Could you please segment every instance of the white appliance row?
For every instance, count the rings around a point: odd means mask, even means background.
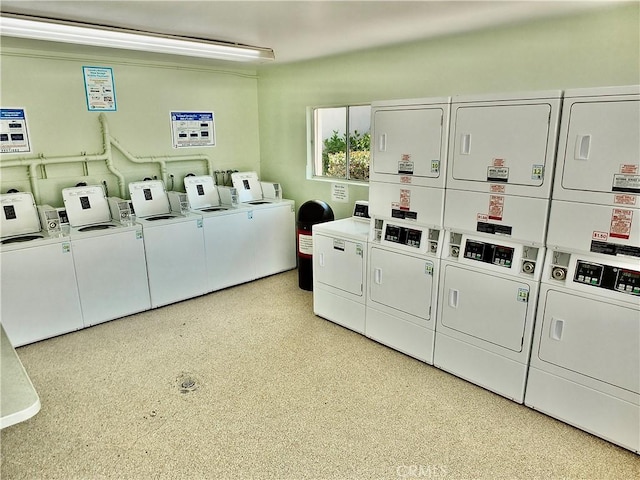
[[[316,313],[362,333],[375,340],[637,452],[640,448],[640,229],[638,204],[640,191],[640,90],[637,86],[474,97],[454,97],[449,104],[446,99],[381,102],[372,105],[372,166],[369,204],[372,217],[363,277],[365,314],[354,329],[345,318],[341,323],[317,308]],[[347,278],[347,263],[341,263],[334,277]],[[332,230],[331,223],[317,226],[318,234]]]
[[[166,192],[162,181],[133,182],[129,186],[131,201],[106,197],[102,186],[79,186],[62,190],[65,208],[56,210],[49,206],[35,207],[31,193],[14,193],[2,195],[2,324],[15,347],[149,309],[176,302],[294,268],[296,264],[295,247],[295,217],[293,201],[276,198],[260,198],[257,204],[238,204],[236,188],[227,188],[221,196],[237,204],[222,205],[212,177],[185,177],[186,193]],[[60,226],[60,212],[65,223]],[[42,217],[42,230],[38,210]]]

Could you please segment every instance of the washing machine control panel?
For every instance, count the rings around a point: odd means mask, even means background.
[[[423,230],[419,230],[390,224],[387,224],[384,234],[384,239],[387,241],[404,245],[417,248],[420,248]]]
[[[467,240],[465,247],[464,254],[465,258],[508,268],[511,268],[513,262],[514,252],[514,248],[471,240]]]
[[[578,260],[576,266],[573,282],[611,290],[633,295],[640,296],[640,272],[628,269],[590,262]]]

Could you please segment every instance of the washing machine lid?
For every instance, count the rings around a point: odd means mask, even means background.
[[[243,203],[262,200],[263,196],[262,187],[256,172],[235,172],[231,174],[232,182],[238,193],[239,202]],[[272,202],[264,202],[268,204]]]
[[[184,184],[190,207],[193,209],[201,209],[209,207],[220,206],[220,199],[217,188],[215,184],[215,180],[210,176],[191,176],[184,178]]]
[[[151,180],[149,181],[133,182],[129,184],[130,197],[137,217],[142,218],[157,215],[170,214],[170,205],[168,195],[165,189],[164,183],[160,180]]]
[[[62,190],[62,194],[70,226],[76,227],[100,223],[106,223],[111,221],[111,216],[108,202],[102,185],[92,185],[67,188]]]
[[[32,194],[29,192],[20,192],[16,193],[1,194],[0,201],[2,205],[2,212],[0,220],[0,229],[2,238],[19,235],[36,233],[40,232],[41,227],[37,210]]]

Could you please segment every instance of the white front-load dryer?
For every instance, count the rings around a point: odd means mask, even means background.
[[[633,451],[640,452],[640,262],[635,258],[610,255],[597,255],[565,249],[556,249],[548,253],[543,274],[525,400],[526,405]]]
[[[145,245],[145,250],[152,309],[161,306],[202,295],[207,293],[207,271],[202,216],[194,213],[172,213],[167,192],[162,181],[152,180],[129,183],[130,196],[137,222],[142,226]]]
[[[2,242],[0,246],[1,276],[0,304],[2,324],[13,346],[20,346],[83,328],[83,322],[71,244],[68,235],[50,235],[41,229],[35,204],[31,193],[22,192],[0,195]]]
[[[542,260],[544,256],[544,248],[523,245],[504,239],[490,239],[447,231],[440,270],[440,285],[435,344],[434,365],[464,379],[518,402],[523,402]]]
[[[367,269],[368,239],[370,227],[368,218],[351,217],[343,219],[312,225],[313,251],[313,302],[315,314],[362,334],[365,334],[365,303],[367,283]]]
[[[65,188],[62,192],[66,213],[70,226],[70,235],[85,327],[133,314],[150,308],[150,299],[142,227],[138,225],[126,225],[112,220],[108,202],[103,187],[99,185]]]
[[[373,217],[368,248],[368,276],[367,285],[365,335],[374,340],[429,364],[433,363],[433,352],[437,298],[441,230],[436,226],[430,227],[387,219],[380,219]]]

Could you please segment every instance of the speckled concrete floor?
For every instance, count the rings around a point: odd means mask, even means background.
[[[419,479],[621,479],[640,478],[640,459],[637,455],[394,351],[312,314],[312,294],[298,289],[296,270],[17,349],[42,401],[42,411],[30,420],[1,431],[1,479],[200,479]]]

